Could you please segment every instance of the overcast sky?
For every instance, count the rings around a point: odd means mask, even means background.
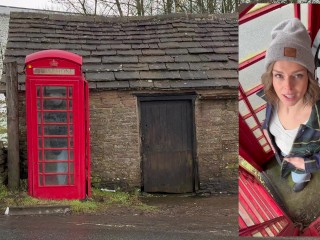
[[[18,7],[24,8],[43,9],[51,9],[49,8],[53,5],[50,2],[50,0],[0,0],[0,5]]]

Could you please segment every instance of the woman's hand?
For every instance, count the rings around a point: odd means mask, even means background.
[[[284,160],[291,163],[293,165],[297,168],[300,169],[305,170],[305,166],[304,159],[300,157],[288,157],[290,158],[288,158],[286,157],[282,159]]]

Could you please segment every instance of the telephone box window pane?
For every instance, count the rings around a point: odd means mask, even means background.
[[[63,125],[53,126],[49,125],[51,126],[46,126],[44,127],[44,131],[45,135],[68,135],[68,127],[67,125]]]
[[[265,138],[263,138],[259,140],[260,145],[262,146],[266,144],[267,143]]]
[[[46,148],[67,148],[68,146],[68,138],[45,138],[44,144]]]
[[[37,91],[36,89],[37,93],[37,97],[40,97],[41,95],[41,87],[39,86],[37,86]]]
[[[253,117],[249,117],[249,118],[245,120],[247,124],[249,127],[250,128],[252,128],[256,126],[257,124],[254,119]]]
[[[74,154],[73,150],[70,150],[70,160],[74,160]]]
[[[44,89],[43,96],[46,97],[66,97],[66,87],[62,86],[48,86],[44,87]]]
[[[253,89],[261,84],[260,77],[264,71],[265,67],[265,61],[264,59],[250,66],[239,71],[239,81],[244,91],[246,92]]]
[[[260,138],[258,137],[262,136],[262,132],[259,128],[257,129],[252,133],[254,134],[256,138]]]
[[[265,103],[266,105],[266,101],[264,100],[256,94],[252,94],[252,95],[248,97],[248,99],[253,109],[254,110],[255,110],[260,107],[264,105]]]
[[[41,116],[42,116],[40,111],[39,113],[38,111],[38,123],[42,123],[42,119]]]
[[[39,185],[43,185],[43,176],[41,174],[39,177]]]
[[[72,98],[72,89],[73,88],[69,87],[69,98]]]
[[[67,121],[67,113],[65,112],[44,112],[44,122],[49,123],[55,123],[53,122],[62,123],[66,123]]]
[[[250,114],[250,112],[246,104],[242,99],[240,102],[239,100],[239,111],[242,116],[244,116],[248,114],[249,112]]]
[[[61,99],[57,98],[55,99],[45,99],[44,101],[43,108],[46,110],[66,110],[67,102],[68,101]]]
[[[264,148],[265,153],[266,152],[269,152],[271,149],[269,145],[266,145]]]
[[[37,109],[40,110],[41,108],[41,100],[39,98],[37,101]]]
[[[70,138],[70,148],[73,148],[73,138]]]
[[[40,151],[42,150],[38,151],[38,157],[39,161],[43,160],[42,155],[42,151]]]
[[[70,99],[69,104],[69,110],[72,110],[73,105],[72,107],[72,101]]]
[[[43,146],[42,142],[42,138],[39,138],[38,141],[39,146],[38,144],[39,148],[42,148]]]
[[[38,127],[38,136],[41,136],[42,134],[42,128],[40,124]]]
[[[266,109],[264,108],[263,110],[259,111],[256,115],[259,120],[261,125],[262,125],[266,115]]]
[[[70,184],[74,184],[74,176],[72,175],[70,175]]]
[[[70,111],[69,115],[70,119],[69,117],[69,122],[72,123],[73,123],[73,115]]]
[[[45,176],[45,185],[67,185],[67,175],[62,175],[62,174],[60,175],[53,175]]]
[[[70,173],[73,173],[74,171],[74,165],[71,161],[70,166]]]
[[[42,167],[42,163],[40,163],[39,166],[39,173],[42,173],[43,168]]]
[[[73,134],[73,127],[74,126],[70,125],[70,132],[69,133],[71,137]]]
[[[51,161],[56,160],[68,160],[68,151],[66,150],[45,150],[45,160]]]
[[[66,162],[62,162],[58,163],[46,163],[45,166],[45,173],[67,173],[68,171],[68,163]]]

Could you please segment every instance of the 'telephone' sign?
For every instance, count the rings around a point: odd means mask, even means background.
[[[75,75],[75,69],[63,68],[34,68],[33,70],[33,74],[38,75]]]

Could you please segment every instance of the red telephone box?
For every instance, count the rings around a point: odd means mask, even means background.
[[[83,199],[90,194],[90,154],[89,121],[89,95],[88,84],[83,75],[81,70],[82,64],[82,57],[78,55],[68,52],[59,50],[44,50],[26,56],[25,62],[26,66],[26,108],[27,130],[28,164],[28,191],[31,196],[48,199]]]

